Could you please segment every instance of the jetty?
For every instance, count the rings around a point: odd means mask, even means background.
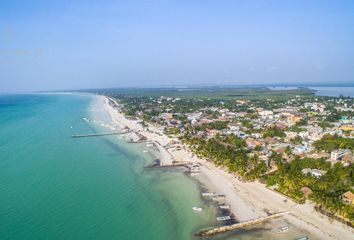
[[[180,167],[184,167],[188,166],[189,163],[187,162],[179,162],[175,161],[171,164],[161,164],[163,163],[159,160],[161,159],[156,159],[153,164],[143,167],[146,168],[167,168]]]
[[[130,132],[132,131],[122,131],[120,132],[104,133],[87,134],[72,135],[71,137],[73,138],[77,138],[92,137],[107,136],[114,135],[125,134]]]
[[[177,162],[175,161],[171,164],[161,164],[160,166],[161,168],[176,167],[183,167],[188,166],[189,163],[183,162]]]
[[[258,218],[243,222],[230,225],[213,228],[204,230],[201,231],[194,235],[204,237],[206,236],[210,236],[222,233],[229,231],[240,229],[245,227],[261,223],[271,219],[277,218],[285,215],[289,213],[290,212],[281,212],[267,216]]]

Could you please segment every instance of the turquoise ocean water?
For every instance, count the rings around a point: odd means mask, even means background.
[[[188,177],[180,170],[153,170],[143,168],[157,157],[156,152],[145,145],[130,144],[116,136],[71,139],[71,134],[80,134],[113,131],[106,126],[113,126],[109,114],[102,110],[102,101],[94,95],[76,94],[30,94],[28,95],[0,95],[0,240],[83,239],[94,239],[103,240],[110,239],[187,240],[199,239],[192,234],[205,227],[215,226],[216,208],[209,202],[203,202],[200,195],[200,184]],[[293,239],[298,236],[309,234],[292,226],[287,234],[274,234],[274,226],[285,223],[268,222],[267,224],[214,237],[208,239],[250,240],[255,239]],[[192,206],[200,206],[204,208],[204,212],[196,213],[192,211]]]
[[[107,116],[95,110],[95,97],[91,95],[77,95],[44,94],[40,95],[0,95],[0,239],[129,239],[194,239],[193,234],[197,229],[211,225],[215,216],[214,210],[203,203],[196,183],[179,171],[145,170],[144,166],[153,160],[152,155],[141,152],[144,147],[126,143],[116,137],[72,139],[71,135],[77,133],[91,133],[104,130],[83,120],[84,117],[108,122]],[[207,210],[199,214],[193,213],[192,206],[203,206]]]

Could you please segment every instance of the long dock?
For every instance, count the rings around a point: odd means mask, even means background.
[[[189,165],[191,163],[185,162],[175,162],[171,164],[161,164],[161,161],[158,159],[152,164],[144,167],[147,168],[167,168],[180,167],[184,167]]]
[[[198,236],[202,236],[202,237],[206,236],[210,236],[234,230],[261,223],[271,219],[277,218],[285,215],[289,213],[290,212],[282,212],[264,217],[262,217],[243,222],[225,226],[214,228],[203,230],[196,234]]]
[[[120,132],[106,133],[88,134],[74,135],[70,136],[73,138],[93,137],[106,136],[112,135],[116,135],[128,133],[130,131],[124,131]]]

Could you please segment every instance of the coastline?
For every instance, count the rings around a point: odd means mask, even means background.
[[[148,128],[144,128],[135,120],[129,120],[120,112],[109,103],[110,100],[118,106],[117,102],[104,96],[97,96],[101,97],[104,104],[104,109],[108,112],[111,117],[113,122],[123,128],[128,128],[137,132],[149,141],[153,142],[160,152],[160,160],[162,165],[171,165],[173,161],[186,162],[193,164],[198,163],[200,166],[201,173],[193,178],[205,185],[209,191],[225,195],[224,202],[230,206],[230,211],[235,217],[237,221],[241,222],[257,218],[266,216],[270,213],[274,213],[286,211],[290,211],[292,213],[283,217],[283,220],[290,223],[300,229],[310,233],[320,239],[350,239],[354,233],[353,229],[341,223],[332,220],[314,210],[313,204],[307,203],[301,205],[294,202],[290,199],[265,187],[265,185],[258,182],[242,182],[225,169],[218,167],[204,159],[197,158],[185,145],[177,144],[183,147],[178,150],[171,148],[168,149],[164,147],[172,142],[170,141],[178,142],[178,139],[169,137],[163,133],[163,130],[149,124]],[[135,133],[129,133],[131,138],[134,138]]]

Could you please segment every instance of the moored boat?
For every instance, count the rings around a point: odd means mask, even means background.
[[[289,227],[288,226],[284,226],[279,228],[278,228],[276,232],[277,233],[281,233],[285,232],[289,230]]]
[[[191,169],[190,172],[193,173],[199,173],[201,171],[198,169]]]
[[[230,205],[220,205],[219,208],[224,209],[229,209],[230,207]]]
[[[203,191],[202,196],[212,196],[215,194],[212,192],[204,192]]]
[[[199,212],[203,210],[201,207],[192,207],[193,210]]]
[[[309,240],[309,237],[305,236],[297,238],[293,239],[295,240]]]
[[[229,220],[232,218],[229,216],[223,216],[215,218],[219,221],[224,221]]]
[[[212,200],[213,199],[214,200],[218,200],[223,199],[227,196],[223,195],[215,195],[217,196],[213,196]]]

